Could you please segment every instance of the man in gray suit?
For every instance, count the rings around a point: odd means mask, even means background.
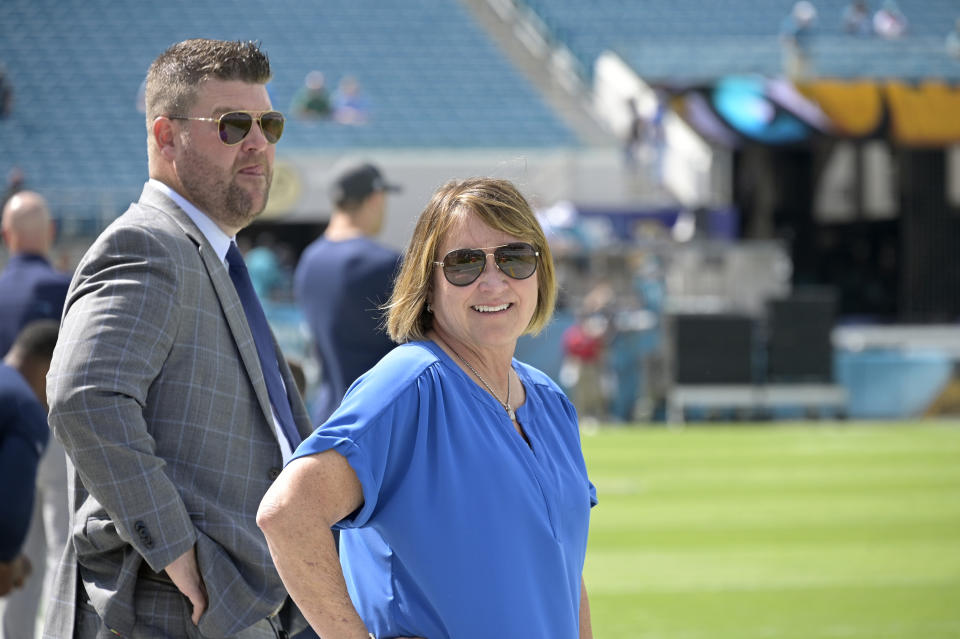
[[[258,503],[301,437],[312,429],[289,369],[266,323],[233,239],[264,209],[268,196],[276,143],[282,132],[284,116],[272,110],[265,84],[270,78],[269,61],[254,43],[190,40],[175,44],[153,61],[146,82],[149,179],[140,198],[95,241],[79,264],[67,300],[60,339],[48,379],[51,429],[66,449],[72,465],[70,481],[71,535],[59,572],[43,635],[52,639],[71,637],[283,637],[305,625],[286,593],[255,520]]]

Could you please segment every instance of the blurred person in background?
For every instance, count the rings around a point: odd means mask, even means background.
[[[868,4],[863,0],[855,0],[845,8],[841,19],[843,31],[848,34],[852,35],[861,36],[870,35],[872,31],[871,18]]]
[[[780,37],[784,55],[784,69],[787,76],[795,80],[804,80],[810,78],[813,74],[811,51],[811,41],[813,36],[817,13],[815,6],[807,0],[800,0],[794,4],[790,13],[784,20],[781,26]]]
[[[564,359],[561,371],[561,379],[564,386],[572,390],[573,401],[582,422],[594,423],[607,417],[607,397],[605,378],[607,374],[607,346],[614,332],[612,324],[614,293],[612,287],[603,281],[594,285],[584,298],[577,312],[577,321],[565,330],[562,337]]]
[[[13,111],[13,87],[5,66],[0,61],[0,119],[4,119],[10,116]]]
[[[553,259],[540,226],[524,197],[508,182],[482,177],[444,184],[434,195],[417,221],[388,308],[388,332],[398,345],[350,389],[339,408],[300,448],[265,496],[257,517],[285,584],[320,637],[410,636],[465,639],[512,637],[588,638],[592,636],[588,600],[582,576],[591,508],[597,496],[585,470],[575,408],[549,376],[513,358],[518,337],[539,332],[552,317],[556,293]],[[330,527],[342,528],[339,561]]]
[[[353,76],[346,76],[340,82],[332,98],[333,117],[339,124],[354,125],[366,124],[369,119],[369,102],[363,95],[358,81]]]
[[[645,132],[646,141],[649,150],[648,169],[649,176],[653,187],[662,192],[665,188],[664,171],[667,150],[666,119],[669,109],[669,95],[662,89],[658,88],[655,92],[656,99],[653,112],[648,121]]]
[[[45,638],[166,637],[279,638],[306,626],[284,589],[254,518],[260,499],[311,425],[291,373],[270,330],[235,241],[236,234],[263,212],[268,200],[276,144],[283,133],[284,117],[272,109],[266,85],[272,74],[267,56],[255,43],[196,39],[175,43],[153,61],[146,77],[146,114],[149,178],[139,199],[98,237],[80,262],[66,303],[61,334],[48,377],[51,429],[71,457],[71,537],[60,565],[44,631]]]
[[[386,213],[387,193],[400,190],[398,186],[388,183],[375,165],[365,163],[344,168],[331,184],[331,198],[334,209],[324,234],[303,251],[294,275],[295,296],[307,322],[321,368],[321,377],[317,396],[312,403],[311,415],[315,424],[320,425],[333,413],[351,384],[395,346],[382,327],[381,307],[389,299],[400,260],[398,252],[374,240],[382,228]]]
[[[634,171],[638,165],[645,134],[646,122],[639,109],[637,97],[631,97],[626,100],[626,104],[628,115],[628,126],[624,144],[624,157],[627,168]]]
[[[908,27],[908,22],[906,17],[900,9],[895,0],[884,0],[880,9],[874,14],[873,21],[874,31],[880,36],[887,39],[897,39],[901,37],[905,34]]]
[[[610,418],[620,423],[631,423],[634,419],[643,380],[643,356],[645,352],[645,332],[650,321],[637,300],[630,295],[620,297],[613,319],[613,328],[608,348],[609,354],[607,359],[612,379],[609,407]]]
[[[955,22],[953,30],[948,33],[945,42],[946,51],[952,57],[960,59],[960,17]]]
[[[58,326],[70,282],[69,276],[54,269],[49,261],[56,233],[47,202],[41,195],[30,191],[19,191],[9,199],[3,209],[0,227],[10,258],[0,277],[0,352],[7,352],[16,336],[28,324],[37,320],[51,320]],[[39,603],[47,600],[52,588],[52,580],[68,537],[69,527],[69,513],[67,499],[67,469],[64,448],[55,440],[51,440],[42,458],[37,476],[33,515],[23,550],[33,568],[33,578],[26,582],[25,587],[9,597],[0,608],[0,639],[33,638]]]
[[[0,212],[13,195],[25,189],[26,185],[26,181],[24,173],[20,167],[14,166],[7,172],[6,180],[7,180],[3,196],[2,203],[0,203]]]
[[[253,246],[245,251],[241,248],[254,289],[261,300],[268,300],[274,298],[282,290],[289,290],[290,269],[285,269],[281,263],[279,243],[273,233],[267,232],[262,232],[257,235]]]
[[[306,76],[303,84],[295,94],[291,106],[291,110],[294,116],[307,120],[328,119],[332,112],[332,107],[330,97],[327,90],[324,74],[318,70],[312,70]]]
[[[0,606],[11,606],[11,598],[24,591],[19,590],[35,581],[43,582],[43,574],[31,575],[32,562],[22,548],[31,522],[34,509],[35,483],[41,459],[49,438],[46,416],[46,377],[57,338],[59,324],[53,320],[37,320],[27,325],[18,335],[0,365],[0,598]],[[3,629],[2,636],[8,639],[33,639],[33,619],[28,630],[15,625]],[[22,612],[36,614],[40,588],[35,588],[36,593],[28,603],[30,609]]]
[[[47,202],[41,195],[30,191],[17,191],[4,205],[0,222],[0,232],[10,257],[0,276],[0,339],[0,352],[6,352],[21,329],[33,319],[60,319],[70,280],[69,276],[56,270],[49,261],[57,232]]]

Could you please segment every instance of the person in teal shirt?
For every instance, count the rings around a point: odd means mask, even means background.
[[[542,637],[577,639],[592,637],[588,600],[582,576],[591,508],[597,501],[580,446],[577,415],[571,402],[548,376],[512,357],[521,334],[538,332],[551,319],[556,293],[552,259],[542,231],[524,197],[507,181],[477,178],[452,182],[440,188],[420,216],[388,306],[387,331],[399,345],[352,385],[336,412],[304,442],[264,498],[257,517],[288,590],[319,636],[343,637],[516,638]],[[342,529],[339,561],[329,527]]]

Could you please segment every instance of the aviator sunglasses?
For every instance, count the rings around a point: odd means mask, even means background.
[[[474,282],[484,270],[489,249],[468,249],[464,248],[451,251],[445,255],[441,261],[435,261],[433,265],[442,266],[445,277],[450,284],[457,286],[466,286]],[[492,254],[497,268],[506,275],[514,279],[521,280],[528,278],[536,271],[539,253],[531,244],[518,242],[492,248]]]
[[[283,114],[277,111],[258,112],[254,111],[232,111],[223,114],[216,118],[172,115],[167,117],[174,120],[208,121],[217,123],[220,140],[226,145],[231,146],[240,143],[249,133],[255,120],[257,121],[265,137],[270,144],[276,144],[282,135],[285,121]]]

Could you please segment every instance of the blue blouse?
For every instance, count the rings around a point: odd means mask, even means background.
[[[518,434],[500,403],[478,385],[433,342],[413,342],[394,349],[351,386],[337,412],[296,450],[294,458],[334,449],[346,458],[362,483],[364,505],[338,524],[341,533],[341,561],[351,597],[366,625],[379,637],[408,636],[462,639],[500,637],[570,639],[578,638],[581,578],[587,542],[590,508],[597,503],[595,489],[589,480],[581,450],[576,412],[562,391],[543,373],[514,359],[513,365],[526,390],[526,402],[516,412],[531,445]]]

